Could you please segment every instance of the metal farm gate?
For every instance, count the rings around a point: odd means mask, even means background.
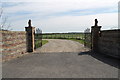
[[[42,46],[42,29],[41,31],[38,27],[35,32],[35,49],[36,49]]]
[[[92,48],[91,35],[90,29],[88,27],[84,32],[84,46],[89,48],[92,49]]]

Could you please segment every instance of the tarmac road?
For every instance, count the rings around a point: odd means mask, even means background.
[[[87,48],[83,48],[85,47],[81,44],[77,42],[68,40],[62,40],[56,39],[54,40],[49,40],[49,43],[48,43],[41,48],[37,49],[37,50],[33,55],[32,53],[19,58],[14,59],[7,62],[4,62],[2,66],[3,73],[2,74],[3,78],[117,78],[118,76],[118,67],[117,60],[106,56],[93,53],[89,52],[87,52],[88,50]]]

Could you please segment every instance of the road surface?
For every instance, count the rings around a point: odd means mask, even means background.
[[[3,73],[3,78],[117,78],[118,76],[118,67],[117,60],[110,57],[89,52],[87,52],[88,50],[87,48],[83,48],[85,47],[81,44],[77,42],[68,40],[62,40],[57,39],[53,40],[49,40],[49,43],[48,43],[41,48],[37,49],[34,53],[29,54],[22,57],[11,60],[7,62],[4,62],[2,67]]]

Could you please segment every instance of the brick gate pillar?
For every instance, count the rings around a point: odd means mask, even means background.
[[[32,27],[31,24],[31,20],[29,20],[28,25],[28,27],[25,27],[25,29],[27,33],[26,32],[27,45],[27,51],[29,52],[33,52],[34,50],[35,44],[34,46],[34,41],[35,31],[35,27]]]
[[[91,31],[92,35],[91,38],[92,36],[92,51],[94,52],[98,52],[98,41],[100,34],[101,26],[98,26],[98,22],[96,18],[95,20],[95,25],[91,27]]]

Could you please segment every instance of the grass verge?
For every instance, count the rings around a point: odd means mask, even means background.
[[[37,40],[36,42],[35,40],[35,49],[37,49],[37,48],[41,47],[41,40]]]
[[[84,44],[84,40],[80,40],[74,39],[66,39],[69,40],[76,41],[82,44]]]
[[[46,45],[44,44],[48,43],[48,40],[42,40],[42,45]]]
[[[42,46],[43,45],[44,45],[49,42],[46,40],[42,40],[42,44],[41,45],[41,40],[39,40],[35,42],[35,49],[36,49]]]

